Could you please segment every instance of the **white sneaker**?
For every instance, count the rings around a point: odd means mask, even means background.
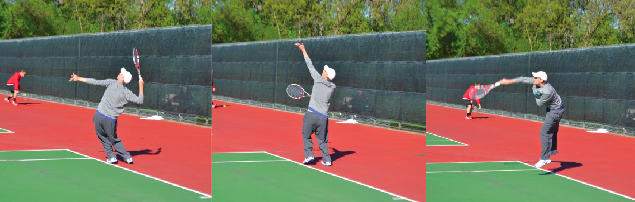
[[[108,163],[112,164],[117,163],[117,159],[113,157],[114,158],[108,159],[107,158],[107,163]]]
[[[18,104],[14,101],[11,103],[15,106],[18,106]]]
[[[127,160],[126,158],[126,163],[131,164],[133,164],[133,162],[132,158],[128,158]]]
[[[327,162],[321,161],[322,165],[329,166],[333,165],[330,163],[332,162]]]
[[[550,155],[555,155],[559,153],[557,150],[554,150],[550,152]]]
[[[3,99],[8,103],[10,103],[8,98]]]
[[[304,159],[303,164],[306,164],[312,162],[314,159],[314,157],[308,157]]]
[[[551,162],[551,160],[541,160],[537,162],[535,166],[537,168],[538,168],[542,167]]]

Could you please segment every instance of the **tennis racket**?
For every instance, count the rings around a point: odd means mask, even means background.
[[[139,65],[140,59],[139,61],[139,56],[138,52],[136,48],[133,48],[133,61],[136,68],[138,70],[139,80],[142,80],[142,78],[140,74],[140,63]]]
[[[486,96],[489,92],[500,85],[499,81],[494,84],[486,85],[481,85],[481,88],[476,90],[476,98],[481,99]]]
[[[308,96],[310,97],[311,95],[305,92],[303,88],[299,85],[295,84],[291,84],[287,87],[286,91],[289,96],[294,99],[299,99],[303,97]]]

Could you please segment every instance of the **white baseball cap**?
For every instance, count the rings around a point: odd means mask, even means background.
[[[541,71],[537,72],[532,72],[533,77],[538,77],[542,79],[543,80],[547,81],[548,76],[547,75],[544,71]]]
[[[328,76],[329,80],[333,80],[336,75],[336,74],[335,70],[331,68],[326,65],[325,64],[324,69],[327,73],[327,78]]]
[[[126,69],[122,67],[121,70],[121,74],[122,72],[124,79],[124,81],[127,85],[131,80],[132,76],[130,72],[126,71]]]

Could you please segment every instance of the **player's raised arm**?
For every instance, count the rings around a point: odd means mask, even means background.
[[[322,77],[317,71],[313,65],[311,59],[309,58],[307,53],[303,44],[299,43],[295,43],[295,45],[299,47],[299,48],[303,53],[304,58],[306,63],[307,63],[308,68],[313,79],[316,80]]]

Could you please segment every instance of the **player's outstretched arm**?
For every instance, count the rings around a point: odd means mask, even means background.
[[[516,82],[515,79],[506,79],[504,78],[502,79],[498,82],[502,85],[506,85],[513,84]]]
[[[70,78],[69,82],[72,81],[77,81],[86,82],[86,78],[82,77],[80,77],[77,75],[73,73],[71,76],[71,80]]]

